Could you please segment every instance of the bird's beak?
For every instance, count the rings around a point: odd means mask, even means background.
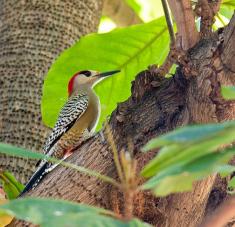
[[[106,72],[100,73],[96,76],[98,76],[100,78],[112,75],[120,72],[120,70],[115,70],[113,71]]]

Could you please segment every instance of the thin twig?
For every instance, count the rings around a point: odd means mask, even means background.
[[[133,215],[134,205],[134,198],[137,191],[137,187],[138,187],[136,175],[137,161],[134,159],[132,159],[130,153],[128,152],[121,151],[120,156],[120,161],[123,168],[123,173],[125,177],[124,181],[125,180],[122,184],[123,188],[122,189],[124,197],[124,217],[127,221],[131,219],[132,219]]]
[[[121,182],[125,181],[124,180],[124,177],[122,171],[121,165],[119,160],[118,153],[114,140],[113,136],[110,129],[110,126],[108,124],[106,125],[107,137],[108,141],[111,147],[111,149],[113,153],[114,162],[117,170],[117,172]]]
[[[167,0],[161,0],[164,12],[167,25],[170,37],[172,47],[175,43],[175,36],[173,26],[172,20],[170,15],[168,5],[166,1]]]
[[[103,181],[111,184],[119,188],[121,187],[119,183],[112,178],[94,171],[81,166],[78,166],[74,164],[67,162],[58,160],[58,159],[51,157],[47,157],[47,160],[53,163],[58,163],[63,166],[73,169],[77,170],[77,171],[85,174],[88,175],[95,177],[102,180]]]
[[[121,187],[119,183],[112,178],[105,175],[104,175],[92,170],[79,166],[66,162],[61,162],[61,166],[62,165],[66,167],[72,168],[78,171],[83,173],[97,178],[102,180],[103,181],[111,184],[119,188]]]

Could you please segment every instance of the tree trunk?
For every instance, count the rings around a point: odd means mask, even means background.
[[[185,64],[180,66],[173,78],[162,78],[148,71],[143,72],[138,75],[132,87],[132,95],[126,102],[119,104],[117,109],[113,113],[110,121],[114,137],[119,149],[126,149],[129,138],[133,142],[135,158],[138,160],[139,170],[156,152],[151,152],[143,155],[139,150],[149,139],[183,125],[195,123],[221,122],[226,120],[235,119],[235,101],[224,101],[220,94],[220,85],[235,85],[235,64],[234,60],[235,38],[235,15],[229,25],[224,29],[224,33],[219,36],[216,32],[211,38],[201,40],[196,46],[188,51]],[[195,184],[192,192],[172,195],[165,198],[154,198],[148,193],[138,194],[135,199],[135,215],[150,223],[160,226],[197,226],[200,222],[203,215],[208,197],[216,176],[212,176]],[[94,178],[78,173],[71,169],[67,169],[60,166],[46,177],[40,185],[27,195],[33,196],[61,198],[73,201],[86,203],[113,209],[118,212],[122,213],[122,200],[117,191],[110,186]],[[98,134],[85,143],[69,158],[69,162],[95,170],[103,174],[115,177],[116,173],[109,145],[103,141]],[[21,226],[22,222],[16,222],[14,226]],[[224,36],[224,42],[218,39]]]
[[[42,91],[43,78],[55,58],[66,48],[70,46],[83,35],[97,30],[102,8],[102,0],[65,0],[61,1],[49,0],[39,0],[31,1],[21,0],[17,1],[11,0],[0,0],[0,75],[0,85],[1,89],[0,96],[0,141],[27,148],[31,150],[42,151],[43,144],[50,130],[43,125],[40,112],[40,103]],[[16,158],[10,158],[0,154],[0,169],[7,169],[15,174],[15,175],[21,182],[25,183],[32,174],[35,169],[35,161]]]

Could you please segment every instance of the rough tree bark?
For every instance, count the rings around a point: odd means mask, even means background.
[[[219,41],[219,36],[216,32],[208,39],[203,39],[188,51],[184,64],[179,67],[175,75],[171,78],[162,78],[149,71],[144,71],[138,75],[132,87],[132,95],[126,102],[119,104],[117,109],[113,112],[110,122],[115,140],[119,150],[122,148],[126,149],[128,137],[133,141],[135,157],[138,161],[140,169],[156,152],[149,153],[144,155],[140,153],[140,147],[146,143],[149,139],[180,126],[192,123],[222,122],[226,120],[235,119],[235,102],[223,100],[220,94],[220,85],[235,85],[235,64],[234,60],[235,38],[235,15],[230,23],[223,31],[224,42]],[[173,195],[163,198],[154,198],[148,193],[137,195],[135,199],[135,215],[158,226],[198,226],[203,216],[207,200],[216,176],[212,176],[195,184],[192,192]],[[122,200],[119,192],[101,181],[59,166],[54,172],[50,173],[38,187],[27,195],[34,196],[59,198],[86,203],[113,209],[118,212],[122,212]],[[116,174],[109,145],[101,140],[98,134],[81,146],[68,161],[97,171],[115,178]],[[14,226],[22,226],[22,222],[16,222]]]
[[[102,8],[102,0],[66,0],[62,1],[46,0],[40,0],[30,1],[22,0],[18,1],[10,0],[0,0],[0,79],[0,141],[24,147],[36,151],[40,151],[49,131],[42,123],[40,111],[40,102],[42,90],[43,78],[47,72],[51,64],[61,51],[70,46],[83,35],[97,30]],[[0,154],[0,168],[10,170],[24,184],[34,171],[35,161],[16,158],[10,158]]]

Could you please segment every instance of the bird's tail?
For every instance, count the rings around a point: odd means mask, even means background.
[[[44,163],[44,164],[39,167],[30,179],[23,190],[19,195],[18,197],[21,197],[23,194],[36,187],[46,174],[47,173],[49,172],[47,170],[51,164],[47,162]]]

